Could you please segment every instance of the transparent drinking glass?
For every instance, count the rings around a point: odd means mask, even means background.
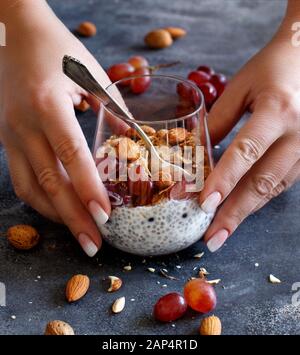
[[[184,174],[159,160],[145,148],[145,144],[134,129],[120,119],[120,115],[108,106],[101,105],[99,113],[94,143],[93,153],[99,174],[108,192],[112,207],[111,215],[107,223],[99,227],[103,237],[108,243],[121,250],[140,255],[159,255],[172,253],[184,249],[199,240],[204,234],[213,218],[213,214],[207,214],[199,206],[198,197],[206,178],[213,167],[210,141],[207,127],[205,106],[202,92],[192,83],[179,77],[160,75],[134,77],[135,85],[140,83],[143,88],[139,94],[134,93],[127,78],[110,85],[107,89],[128,111],[148,136],[163,160],[182,167]]]

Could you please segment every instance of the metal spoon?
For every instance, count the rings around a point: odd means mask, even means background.
[[[168,166],[172,168],[174,172],[177,171],[183,173],[187,178],[187,176],[191,177],[191,174],[179,166],[163,160],[147,135],[142,129],[134,120],[130,113],[123,108],[110,94],[92,75],[85,65],[84,65],[78,60],[66,54],[63,59],[63,72],[77,84],[85,90],[94,96],[105,106],[109,104],[112,109],[117,113],[120,114],[119,118],[132,128],[136,130],[139,135],[144,142],[146,148],[149,152],[152,159],[155,158],[164,166]]]

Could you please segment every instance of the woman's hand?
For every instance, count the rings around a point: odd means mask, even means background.
[[[293,47],[290,41],[292,34],[289,20],[273,39],[270,44],[248,62],[246,66],[233,78],[228,87],[212,109],[209,115],[208,121],[213,143],[217,143],[226,136],[247,110],[251,111],[251,117],[239,132],[224,154],[207,180],[200,197],[200,202],[205,211],[213,211],[223,202],[205,237],[209,250],[213,252],[220,248],[226,240],[246,217],[293,184],[300,176],[300,67],[299,54],[300,48]]]
[[[95,255],[101,245],[101,238],[96,224],[102,224],[106,222],[110,213],[110,203],[105,189],[99,177],[92,157],[83,134],[75,116],[73,105],[78,104],[86,93],[62,73],[62,59],[65,54],[71,55],[83,61],[98,80],[107,85],[109,80],[101,67],[87,50],[55,16],[44,1],[29,0],[16,2],[15,6],[6,0],[0,0],[2,15],[1,20],[5,22],[7,30],[7,46],[1,49],[0,66],[0,138],[6,150],[11,175],[16,194],[44,216],[66,224],[89,256]]]

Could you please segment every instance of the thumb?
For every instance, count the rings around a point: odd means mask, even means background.
[[[246,98],[248,90],[247,89],[247,83],[241,75],[242,74],[238,74],[232,79],[228,85],[223,93],[213,106],[208,116],[208,126],[211,140],[213,145],[221,141],[232,129],[240,119],[245,111],[246,107]]]

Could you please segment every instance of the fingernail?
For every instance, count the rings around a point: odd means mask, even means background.
[[[229,235],[228,231],[224,229],[221,229],[212,236],[207,243],[207,247],[209,250],[212,253],[218,250],[224,243],[227,239]]]
[[[108,216],[101,206],[95,201],[90,201],[88,205],[89,210],[96,223],[98,226],[102,225],[106,223],[109,217]]]
[[[222,198],[221,194],[218,192],[214,192],[210,194],[202,204],[201,207],[202,210],[207,213],[214,213],[220,203]]]
[[[81,246],[85,252],[89,257],[93,257],[98,251],[98,247],[96,245],[91,239],[89,236],[83,233],[81,233],[78,237],[78,241]]]

